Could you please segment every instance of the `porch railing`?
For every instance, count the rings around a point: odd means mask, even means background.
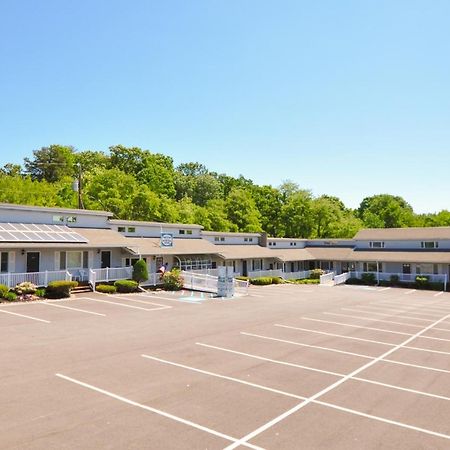
[[[265,270],[249,271],[248,273],[248,277],[250,278],[265,277],[282,277],[284,272],[280,269],[273,269],[271,270]]]
[[[302,279],[309,278],[311,271],[309,270],[305,271],[291,272],[283,272],[282,277],[283,278],[287,280],[298,279]]]
[[[217,293],[218,289],[218,278],[219,277],[205,274],[201,274],[189,271],[183,271],[182,274],[184,281],[183,286],[187,289],[196,290],[214,293]]]
[[[59,280],[72,281],[72,276],[69,272],[65,270],[60,271],[29,272],[27,273],[8,273],[0,274],[0,284],[6,285],[8,288],[12,288],[19,284],[23,282],[30,282],[34,284],[39,287],[43,287],[47,286],[49,282],[54,281],[61,281]]]
[[[323,285],[332,285],[336,284],[334,282],[335,273],[334,272],[330,272],[320,276],[320,284]]]

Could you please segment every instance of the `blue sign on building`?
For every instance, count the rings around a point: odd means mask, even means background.
[[[165,247],[165,248],[169,247],[173,247],[173,234],[171,233],[161,233],[160,243],[160,247]]]

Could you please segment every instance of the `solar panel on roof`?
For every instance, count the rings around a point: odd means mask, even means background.
[[[80,243],[86,243],[88,240],[68,227],[60,225],[30,224],[21,224],[17,223],[13,224],[9,223],[2,223],[0,226],[0,241],[5,242],[50,242],[59,243],[63,242]]]

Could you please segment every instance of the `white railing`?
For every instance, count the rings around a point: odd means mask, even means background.
[[[310,269],[306,271],[292,272],[283,272],[282,278],[289,280],[296,279],[302,279],[309,278],[311,273]]]
[[[320,284],[325,284],[330,285],[330,284],[334,285],[334,278],[335,274],[334,272],[330,272],[320,276]]]
[[[184,282],[183,283],[184,288],[194,290],[204,291],[213,293],[217,293],[218,289],[218,278],[219,277],[205,274],[200,274],[191,272],[183,271],[182,274]]]
[[[346,272],[339,275],[334,276],[334,284],[337,285],[345,283],[350,277],[351,279],[351,274],[350,272]]]
[[[441,282],[443,283],[447,281],[447,274],[407,274],[401,273],[379,272],[359,272],[351,271],[351,277],[356,278],[361,278],[364,273],[373,273],[376,280],[383,281],[391,281],[391,276],[398,277],[398,282],[414,282],[418,276],[421,277],[427,277],[430,282]]]
[[[284,272],[280,269],[274,269],[272,270],[264,270],[250,271],[248,272],[248,276],[249,278],[268,277],[282,277]]]
[[[94,286],[96,282],[104,282],[115,281],[121,279],[126,279],[131,278],[132,274],[132,267],[120,267],[116,268],[89,269],[89,283]]]
[[[19,284],[23,282],[30,282],[40,287],[47,286],[49,282],[54,281],[61,281],[59,280],[71,281],[72,277],[70,273],[64,269],[60,271],[29,272],[27,273],[8,273],[0,274],[0,284],[6,285],[8,288],[12,288]]]

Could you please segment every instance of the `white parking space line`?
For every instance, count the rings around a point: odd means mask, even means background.
[[[409,290],[405,292],[404,291],[404,295],[409,295],[414,293],[418,290],[414,289],[410,289],[412,290]]]
[[[406,319],[415,320],[425,322],[433,322],[433,320],[431,319],[418,318],[414,317],[401,315],[384,313],[380,313],[372,311],[363,311],[359,309],[347,308],[341,308],[341,310],[353,312],[364,313],[382,316],[389,317],[390,317],[394,316],[399,318]]]
[[[436,297],[440,296],[444,294],[444,291],[440,291],[442,292],[439,292],[433,295],[435,297]]]
[[[134,309],[148,311],[154,311],[163,309],[167,309],[165,307],[161,308],[162,307],[152,308],[144,308],[132,305],[128,305],[128,304],[110,301],[97,299],[90,298],[86,297],[83,297],[79,299],[81,299],[98,302],[102,303],[113,304],[111,305],[121,306]]]
[[[144,358],[156,361],[195,372],[214,377],[231,381],[274,393],[298,399],[305,399],[305,397],[300,396],[276,389],[242,380],[237,378],[227,376],[207,371],[189,366],[173,362],[159,358],[144,354],[140,355]]]
[[[303,331],[311,333],[346,339],[359,341],[389,346],[395,346],[396,344],[386,342],[367,339],[350,336],[342,335],[326,332],[297,327],[279,324],[273,324],[277,327],[289,329]]]
[[[244,332],[240,332],[241,335],[243,335],[277,342],[286,343],[307,348],[312,348],[327,351],[354,356],[367,359],[372,359],[372,356],[351,352],[330,348],[326,347],[307,344],[302,343],[294,341],[287,340],[275,338],[274,337],[266,336],[250,333]]]
[[[367,320],[375,322],[388,323],[406,326],[417,328],[422,328],[420,325],[407,323],[403,322],[392,321],[388,320],[373,318],[365,316],[358,316],[340,313],[324,312],[323,313],[323,314],[328,315],[330,315],[342,317],[346,317],[364,320]],[[357,310],[356,312],[357,312],[361,313],[362,311]]]
[[[236,438],[230,436],[203,426],[196,423],[146,405],[142,404],[121,396],[92,385],[59,373],[58,372],[55,376],[70,382],[104,395],[132,406],[134,406],[153,413],[183,424],[189,426],[232,442],[237,442]],[[262,450],[261,447],[246,443],[241,444],[257,450]]]
[[[387,287],[379,289],[378,293],[379,292],[383,292],[391,289],[391,287]]]
[[[321,319],[317,319],[306,317],[301,317],[302,320],[305,320],[319,322],[323,323],[339,325],[349,327],[367,330],[377,331],[401,335],[411,336],[413,334],[411,333],[407,333],[403,332],[395,331],[379,328],[363,326],[339,322],[323,320]]]
[[[396,346],[397,344],[390,343],[382,341],[379,341],[343,335],[314,330],[297,327],[290,326],[279,324],[274,324],[274,326],[284,328],[302,331],[334,337],[345,339],[354,340],[371,343],[388,346]],[[403,346],[403,348],[432,353],[436,353],[441,354],[450,355],[450,352],[441,351],[424,348],[412,346]],[[420,336],[416,339],[424,338],[428,338],[425,336]],[[436,339],[444,341],[449,341],[445,339],[437,338]]]
[[[410,305],[408,301],[408,303],[394,303],[378,302],[368,303],[374,305],[381,307],[385,306],[389,308],[402,308],[406,311],[414,311],[418,312],[423,311],[437,313],[449,313],[450,309],[437,307],[438,306],[433,306],[435,303],[424,305]]]
[[[353,307],[361,308],[361,310],[370,310],[366,312],[372,312],[373,309],[376,312],[385,312],[402,313],[407,312],[405,313],[424,316],[429,316],[433,318],[438,318],[443,314],[437,312],[431,313],[418,311],[415,309],[407,309],[389,308],[377,306],[361,305],[356,305]]]
[[[397,345],[376,358],[368,362],[347,375],[318,392],[312,396],[263,425],[227,447],[226,449],[230,450],[235,448],[260,434],[306,406],[311,402],[319,398],[340,386],[349,379],[355,376],[392,354],[412,341],[419,336],[450,317],[450,314],[441,318],[419,331],[414,335],[408,338],[403,342]],[[413,427],[415,430],[450,439],[450,436],[441,433],[437,433],[429,430]]]
[[[89,311],[82,309],[71,307],[60,305],[54,303],[42,302],[37,302],[37,303],[42,305],[60,308],[66,309],[93,315],[102,316],[106,316],[105,314]]]
[[[169,301],[180,303],[196,304],[199,305],[203,302],[200,301],[196,301],[194,296],[192,300],[182,300],[178,298],[172,298],[160,296],[152,295],[140,294],[138,295],[147,298],[155,298],[164,300]]]
[[[128,297],[122,296],[124,297],[114,296],[109,296],[111,297],[119,299],[125,299],[125,300],[143,304],[157,306],[162,308],[160,309],[168,309],[173,308],[172,306],[168,305],[163,305],[161,304],[148,301],[144,301]]]
[[[263,361],[281,365],[286,366],[293,367],[319,373],[336,376],[339,377],[344,376],[343,374],[325,370],[315,368],[285,361],[268,358],[261,356],[238,351],[236,350],[225,348],[203,343],[197,342],[196,341],[196,345],[229,353],[243,356]]]
[[[51,323],[50,321],[34,317],[27,315],[16,313],[9,311],[7,311],[0,309],[0,312],[7,314],[8,314],[25,318],[45,323]]]

